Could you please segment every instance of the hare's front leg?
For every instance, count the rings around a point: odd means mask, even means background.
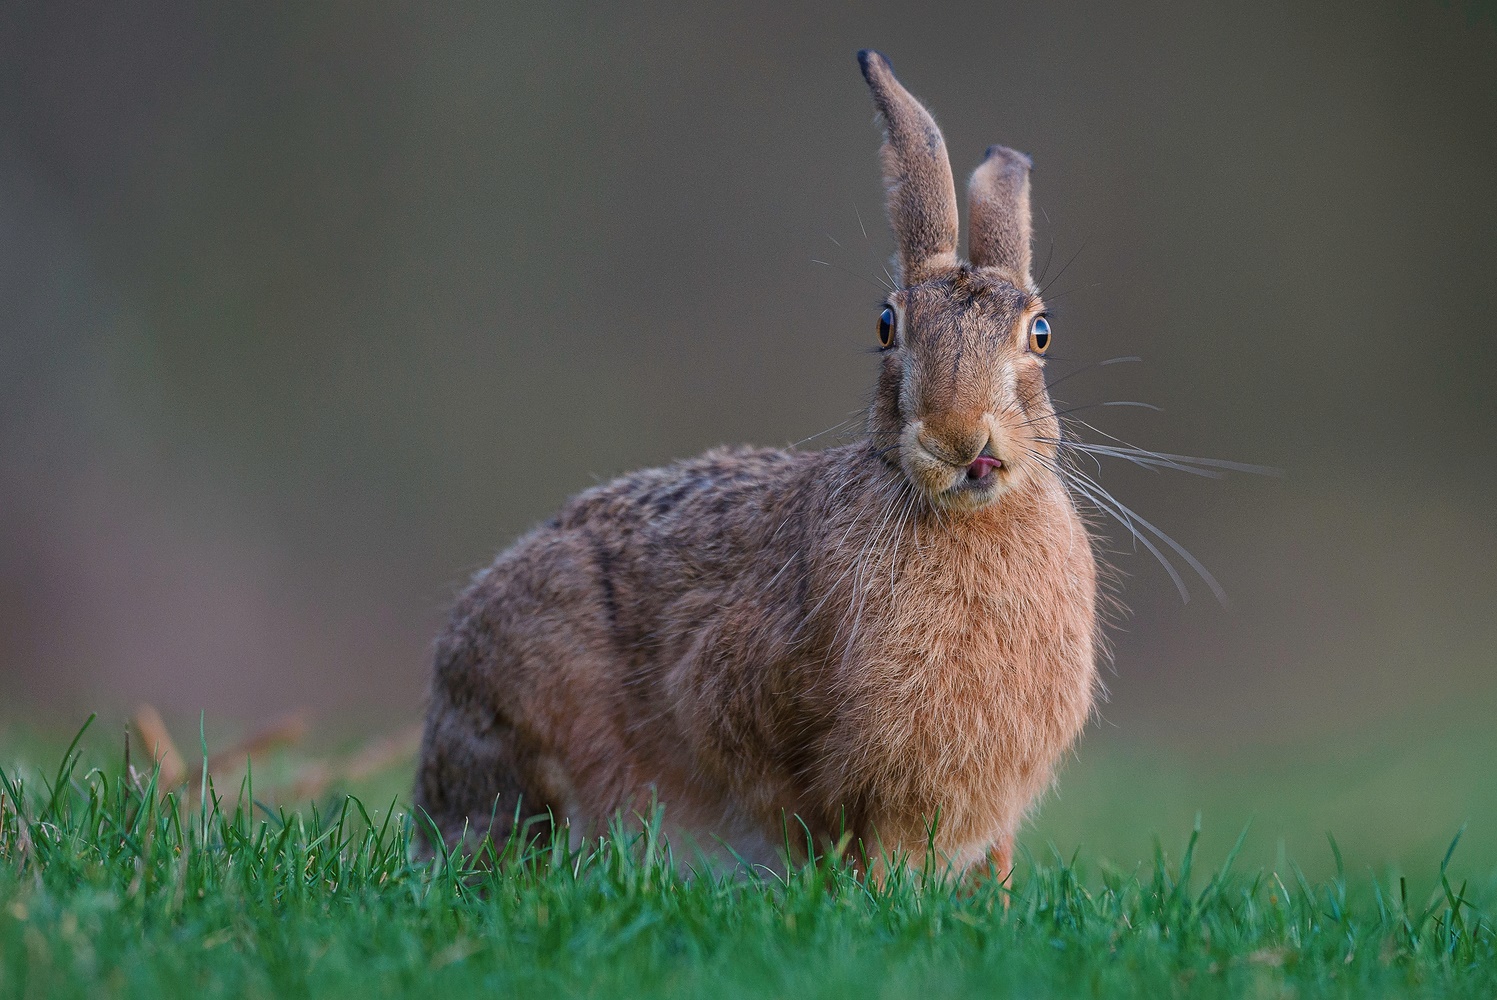
[[[1010,886],[1013,863],[1013,849],[1014,839],[1012,834],[1006,834],[989,850],[989,861],[992,868],[1005,887]]]
[[[1002,890],[1001,899],[1003,908],[1007,910],[1010,904],[1010,894],[1013,860],[1014,834],[1005,834],[989,851],[988,858],[991,875],[998,880]],[[981,868],[976,868],[969,873],[969,879],[975,876],[979,878],[983,877]]]

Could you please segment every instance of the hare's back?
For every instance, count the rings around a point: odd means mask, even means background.
[[[508,673],[526,668],[554,670],[561,665],[637,654],[662,638],[662,623],[672,622],[684,595],[698,594],[753,577],[770,556],[768,548],[795,544],[807,500],[830,454],[723,448],[664,467],[637,471],[577,494],[552,518],[516,542],[475,578],[456,606],[448,629],[438,642],[437,671]]]
[[[825,453],[799,453],[773,449],[721,448],[670,465],[634,472],[573,496],[552,523],[561,530],[587,529],[624,541],[639,533],[683,539],[704,539],[755,532],[766,509],[783,502]]]

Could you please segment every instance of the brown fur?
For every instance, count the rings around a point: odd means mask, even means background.
[[[876,52],[859,58],[887,128],[883,159],[903,285],[888,301],[899,317],[895,347],[884,352],[867,440],[817,453],[730,449],[627,476],[577,495],[554,519],[519,540],[473,581],[439,640],[415,800],[448,839],[507,833],[513,815],[550,814],[580,837],[600,832],[613,815],[663,803],[670,833],[710,851],[720,840],[751,861],[776,864],[786,830],[804,825],[824,845],[850,832],[870,854],[924,855],[932,822],[940,859],[964,870],[989,858],[1006,871],[1017,826],[1088,719],[1097,685],[1097,575],[1090,537],[1054,467],[1057,431],[1038,357],[1027,351],[1029,321],[1043,308],[1028,273],[1028,190],[1013,157],[988,158],[972,180],[974,267],[956,261],[956,198],[941,134]],[[979,455],[1002,461],[985,479],[968,478]]]

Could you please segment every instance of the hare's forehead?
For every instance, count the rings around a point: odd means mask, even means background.
[[[905,290],[905,313],[912,325],[953,328],[992,327],[1006,327],[1016,322],[1039,303],[1033,296],[1006,283],[993,282],[976,285],[948,282],[933,282]]]

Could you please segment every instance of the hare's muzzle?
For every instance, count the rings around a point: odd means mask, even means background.
[[[912,421],[902,434],[900,462],[909,480],[940,504],[961,509],[976,509],[996,500],[1010,484],[1011,464],[1005,458],[991,418],[984,414],[983,420],[976,422],[937,416]]]

